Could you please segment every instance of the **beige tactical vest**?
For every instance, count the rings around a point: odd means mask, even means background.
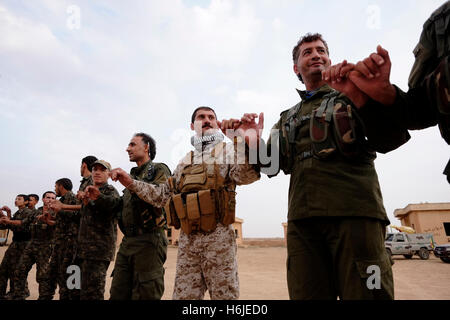
[[[182,171],[180,181],[176,184],[173,178],[169,178],[169,184],[174,193],[165,207],[168,225],[173,226],[177,229],[180,228],[188,235],[194,232],[204,232],[208,233],[214,231],[218,222],[228,225],[235,221],[235,184],[231,182],[225,177],[221,176],[219,170],[219,166],[216,162],[212,163],[203,162],[199,164],[194,163],[193,158],[193,151],[189,155],[191,162]],[[219,154],[224,151],[225,143],[220,143],[211,150],[211,159],[217,159]]]

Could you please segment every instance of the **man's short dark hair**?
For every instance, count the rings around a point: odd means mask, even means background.
[[[297,63],[300,52],[299,47],[304,43],[308,43],[313,42],[318,40],[322,41],[325,47],[327,54],[328,55],[329,55],[329,51],[328,46],[326,42],[320,33],[316,33],[312,34],[311,33],[307,33],[307,34],[300,38],[297,43],[292,52],[292,56],[294,64],[296,64]],[[303,80],[299,72],[298,77],[303,83]]]
[[[210,107],[206,106],[201,106],[197,108],[196,108],[193,113],[191,117],[191,123],[194,123],[197,111],[202,110],[208,110],[213,112],[217,120],[217,114],[216,116],[215,110]]]
[[[38,203],[39,199],[39,196],[36,194],[29,194],[28,197],[31,198],[31,197],[35,198]]]
[[[91,156],[87,156],[82,159],[82,163],[85,163],[87,167],[87,168],[91,173],[92,171],[92,166],[94,162],[98,160],[95,156],[89,155]]]
[[[70,179],[66,178],[61,178],[56,181],[55,184],[62,186],[65,190],[71,191],[73,187],[73,185]]]
[[[151,160],[155,160],[154,159],[156,155],[156,143],[154,139],[149,135],[141,132],[139,133],[134,134],[134,137],[141,137],[143,142],[149,146],[149,155]]]
[[[18,194],[17,197],[21,197],[25,200],[23,201],[29,201],[29,199],[28,195],[22,194]]]
[[[42,198],[44,199],[46,195],[46,194],[51,193],[56,195],[55,192],[51,191],[47,191],[43,194]]]

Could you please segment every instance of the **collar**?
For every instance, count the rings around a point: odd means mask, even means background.
[[[312,91],[309,91],[296,89],[297,92],[300,96],[303,102],[304,101],[314,98],[312,97],[320,97],[324,95],[333,91],[334,91],[328,84],[324,84],[324,85],[317,89]],[[310,93],[313,92],[312,95],[308,96],[308,93]]]
[[[152,160],[150,160],[140,166],[134,167],[130,170],[130,174],[133,176],[139,176],[145,169],[146,168],[151,164],[152,164]]]

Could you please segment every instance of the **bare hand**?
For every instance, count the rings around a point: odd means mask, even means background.
[[[133,180],[129,174],[122,169],[121,168],[117,168],[112,170],[111,169],[110,176],[113,181],[119,181],[124,187],[128,187],[133,181]]]
[[[0,218],[0,224],[6,225],[9,224],[10,220],[8,217],[4,216]]]
[[[235,135],[235,131],[234,130],[239,126],[240,122],[240,120],[238,119],[231,119],[227,120],[217,121],[217,123],[222,132],[228,137],[228,138],[233,139]]]
[[[2,206],[4,207],[0,208],[1,211],[5,211],[7,214],[7,216],[10,220],[11,218],[11,209],[7,206]]]
[[[336,90],[345,94],[353,103],[357,107],[362,107],[368,100],[367,95],[362,92],[348,77],[350,72],[355,68],[355,65],[347,62],[347,60],[342,61],[344,62],[334,65],[333,65],[322,71],[322,78],[328,85]]]
[[[58,212],[62,210],[62,208],[63,204],[58,200],[54,200],[49,204],[49,208],[56,212]]]
[[[379,45],[377,48],[377,53],[373,53],[362,61],[359,61],[355,66],[354,70],[350,72],[349,77],[352,82],[363,92],[374,100],[386,105],[391,105],[394,103],[396,96],[396,91],[394,86],[390,82],[391,62],[388,51],[383,48]]]
[[[97,200],[100,195],[101,194],[99,188],[95,186],[87,186],[85,190],[85,195],[84,199],[95,200],[93,201]]]
[[[246,144],[252,149],[256,149],[260,140],[264,126],[264,113],[260,113],[259,116],[255,113],[247,113],[242,116],[240,121],[235,119],[225,120],[221,122],[221,128],[223,132],[233,132],[233,137],[237,135],[245,139]],[[254,120],[259,117],[258,123]]]

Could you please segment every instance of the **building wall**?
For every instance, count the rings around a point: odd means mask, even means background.
[[[448,204],[448,209],[441,204],[438,206],[431,204],[418,204],[416,205],[410,205],[399,211],[402,215],[396,215],[403,225],[412,227],[418,233],[432,233],[435,242],[438,244],[450,243],[450,235],[446,235],[444,227],[444,223],[450,223],[450,204]]]

